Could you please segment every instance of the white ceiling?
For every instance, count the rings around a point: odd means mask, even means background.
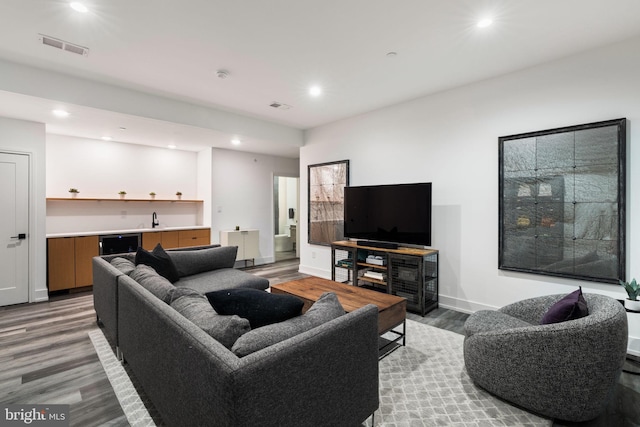
[[[640,0],[292,0],[233,0],[85,0],[89,14],[74,12],[65,0],[0,0],[0,59],[119,86],[301,129],[307,129],[414,98],[519,70],[640,34]],[[203,146],[228,146],[228,133],[76,106],[84,120],[56,121],[50,115],[51,101],[0,91],[0,115],[45,122],[50,133],[96,138],[106,131],[100,128],[124,126],[136,130],[112,136],[118,141],[165,146],[172,137],[179,148],[195,150]],[[38,40],[39,33],[90,48],[86,58],[43,45]],[[296,147],[278,147],[278,142],[252,146],[249,140],[240,149],[284,155],[296,155]],[[318,99],[308,96],[309,85],[320,84],[325,91]],[[475,26],[479,18],[492,17],[494,24],[484,30]],[[278,110],[268,106],[275,100],[293,106],[288,110]],[[228,70],[229,77],[221,80],[215,76],[218,69]],[[398,52],[394,58],[385,55],[389,52]]]

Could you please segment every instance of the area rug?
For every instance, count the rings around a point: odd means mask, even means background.
[[[510,405],[474,385],[466,373],[463,358],[463,336],[455,333],[407,320],[406,331],[406,347],[401,347],[380,361],[380,407],[375,414],[375,427],[420,427],[443,426],[468,427],[548,427],[552,425],[551,421]],[[97,330],[90,333],[91,339],[124,412],[132,426],[155,426],[156,416],[150,416],[145,405],[146,398],[138,393],[101,332]],[[371,426],[371,418],[365,424]]]
[[[449,426],[470,427],[498,426],[529,427],[547,427],[552,425],[552,421],[535,415],[511,405],[493,396],[473,384],[464,367],[463,352],[463,335],[426,325],[407,319],[406,332],[406,346],[400,348],[381,360],[379,365],[380,379],[380,408],[375,414],[375,426],[412,427]]]

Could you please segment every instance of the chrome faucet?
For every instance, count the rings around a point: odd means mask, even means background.
[[[156,212],[153,212],[152,217],[152,228],[156,228],[154,227],[159,226],[159,222],[158,221]]]

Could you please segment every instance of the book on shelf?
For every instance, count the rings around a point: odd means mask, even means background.
[[[351,268],[353,267],[353,263],[352,259],[341,259],[343,260],[339,260],[336,262],[336,266],[344,268]]]
[[[373,271],[368,271],[363,274],[363,275],[365,278],[369,278],[378,280],[382,281],[386,280],[385,274],[381,272]]]

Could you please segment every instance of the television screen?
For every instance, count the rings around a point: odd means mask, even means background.
[[[414,184],[405,184],[370,186],[359,186],[345,187],[344,201],[345,211],[344,233],[345,237],[358,239],[407,244],[431,246],[431,215],[432,183],[416,183]]]

